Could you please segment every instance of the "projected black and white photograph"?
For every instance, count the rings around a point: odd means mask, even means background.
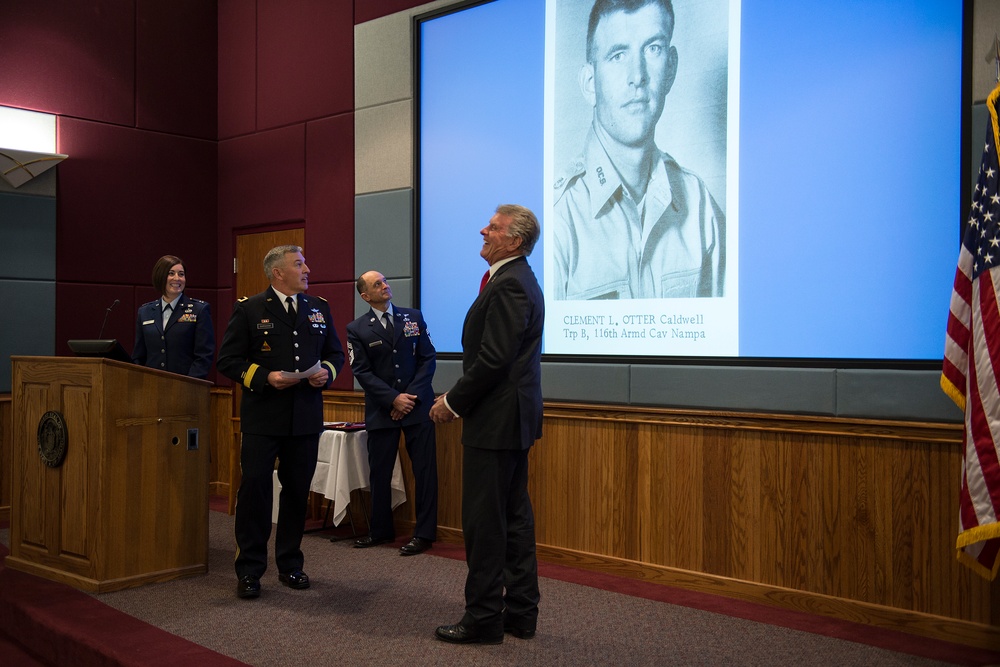
[[[727,217],[727,195],[737,193],[728,176],[729,150],[738,147],[737,103],[728,97],[739,67],[729,49],[738,41],[739,3],[726,0],[559,0],[549,4],[545,27],[550,45],[546,137],[550,145],[552,184],[546,208],[546,294],[559,323],[585,324],[548,337],[549,350],[597,353],[601,346],[618,346],[634,335],[641,349],[647,349],[655,335],[667,353],[735,353],[738,337],[737,285],[738,237],[735,210]],[[643,316],[634,328],[623,319],[635,311],[626,301],[642,300]],[[649,323],[659,327],[651,334]]]
[[[725,211],[728,1],[673,3],[669,0],[561,0],[555,7],[554,156],[555,174],[551,223],[552,295],[558,300],[717,297],[725,293],[727,243]],[[705,183],[708,176],[716,183],[716,193]]]

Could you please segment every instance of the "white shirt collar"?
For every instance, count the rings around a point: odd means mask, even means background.
[[[519,258],[524,255],[516,255],[498,261],[491,265],[489,269],[490,273],[490,279],[495,274],[496,270],[506,264]]]
[[[182,298],[183,294],[181,294],[171,302],[167,302],[161,295],[160,304],[160,309],[162,313],[168,305],[171,306],[171,309],[175,308],[180,302]]]
[[[279,298],[279,301],[283,304],[285,304],[288,297],[291,297],[296,305],[296,309],[298,306],[298,302],[297,295],[287,295],[282,293],[276,289],[272,287],[272,288],[276,294]]]

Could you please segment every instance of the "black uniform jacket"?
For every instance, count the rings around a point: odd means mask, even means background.
[[[321,432],[323,428],[322,389],[312,387],[305,378],[293,387],[277,390],[266,382],[270,371],[307,371],[318,362],[329,371],[328,388],[343,366],[344,354],[333,324],[326,299],[299,294],[296,317],[294,324],[271,287],[262,293],[241,299],[236,303],[221,345],[217,367],[220,373],[242,385],[241,418],[241,432],[273,436],[302,435]]]

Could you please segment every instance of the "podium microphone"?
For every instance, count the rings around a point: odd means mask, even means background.
[[[101,327],[98,339],[102,339],[104,329],[106,325],[109,316],[113,308],[120,303],[120,299],[115,299],[113,303],[107,308],[105,317]]]

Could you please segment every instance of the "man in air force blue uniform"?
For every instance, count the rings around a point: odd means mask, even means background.
[[[415,555],[427,550],[436,538],[437,518],[437,476],[435,427],[428,414],[434,399],[432,380],[436,364],[436,354],[421,312],[414,309],[396,307],[391,303],[392,292],[383,274],[370,270],[359,277],[356,287],[362,298],[372,306],[370,310],[347,326],[348,349],[352,371],[365,392],[365,419],[368,438],[372,516],[370,535],[355,541],[355,547],[364,548],[394,540],[394,530],[391,501],[391,481],[402,430],[414,474],[416,490],[416,524],[412,539],[399,550],[402,555]]]

